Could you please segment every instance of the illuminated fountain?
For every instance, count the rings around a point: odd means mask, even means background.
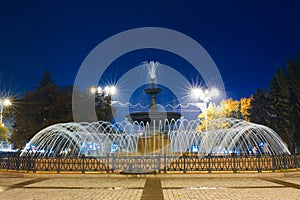
[[[202,156],[209,155],[228,155],[233,153],[237,155],[243,154],[252,155],[250,154],[273,155],[290,154],[286,146],[278,135],[273,130],[268,127],[240,120],[229,118],[220,118],[211,122],[212,126],[216,126],[214,129],[207,132],[197,132],[197,127],[201,125],[201,121],[197,120],[193,121],[189,121],[182,119],[176,121],[172,120],[163,124],[161,123],[157,126],[157,130],[164,132],[165,137],[156,138],[153,142],[152,150],[160,146],[159,152],[153,150],[152,154],[164,154],[177,156],[189,152]],[[78,123],[72,122],[52,125],[42,130],[33,137],[30,142],[35,148],[22,153],[23,156],[27,154],[46,157],[51,156],[67,156],[76,157],[81,155],[92,156],[100,156],[114,153],[117,155],[142,155],[149,154],[150,150],[139,146],[139,142],[144,140],[147,145],[147,139],[141,133],[152,130],[148,122],[144,127],[143,123],[136,122],[132,123],[125,121],[112,124],[102,121],[90,123]]]
[[[151,99],[150,108],[149,112],[139,112],[129,113],[126,117],[129,121],[134,122],[143,122],[144,124],[149,123],[150,123],[150,127],[153,128],[157,123],[157,125],[162,122],[164,123],[165,120],[168,120],[169,122],[173,119],[174,120],[178,120],[181,116],[181,114],[176,112],[163,112],[157,111],[156,95],[162,92],[162,89],[160,88],[155,87],[155,80],[156,74],[155,76],[157,65],[158,67],[159,63],[151,61],[150,63],[147,63],[148,70],[151,82],[151,88],[148,88],[143,91],[147,94],[150,95]]]
[[[241,120],[230,118],[220,118],[209,122],[206,131],[200,131],[201,120],[193,120],[189,121],[182,118],[180,113],[170,112],[162,112],[158,111],[156,101],[156,95],[162,91],[162,89],[155,87],[155,74],[158,63],[150,62],[148,67],[151,83],[151,87],[143,91],[151,96],[151,100],[149,112],[138,112],[130,113],[126,116],[127,120],[113,124],[103,121],[88,123],[84,122],[78,123],[74,122],[57,124],[47,127],[36,134],[27,145],[21,156],[31,155],[45,157],[54,157],[58,156],[77,157],[82,155],[95,157],[100,156],[114,154],[114,156],[149,155],[165,155],[177,157],[187,153],[191,153],[199,157],[210,155],[250,155],[256,154],[267,155],[273,155],[290,154],[289,150],[278,135],[271,129],[265,126],[256,124]]]
[[[201,136],[204,138],[201,142],[200,148],[202,153],[206,154],[217,155],[235,154],[252,155],[258,154],[265,155],[273,155],[290,154],[289,150],[280,137],[276,132],[268,127],[243,120],[232,118],[221,118],[210,121],[208,124],[208,128],[207,132],[202,132]]]
[[[181,114],[176,112],[166,112],[168,111],[162,112],[157,110],[156,95],[162,92],[162,88],[155,87],[156,69],[160,63],[152,61],[148,63],[146,63],[151,82],[151,87],[144,90],[145,93],[149,95],[151,99],[150,104],[150,110],[147,112],[136,112],[130,113],[125,117],[132,123],[137,122],[143,126],[145,126],[145,130],[139,133],[138,146],[137,152],[150,153],[160,152],[170,144],[170,140],[169,139],[163,130],[165,126],[169,129],[172,128],[164,123],[169,122],[166,124],[172,124],[181,117]]]

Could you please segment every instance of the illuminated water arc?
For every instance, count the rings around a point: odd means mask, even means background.
[[[241,154],[253,154],[257,153],[265,155],[273,155],[290,154],[288,149],[278,134],[268,127],[240,120],[229,118],[221,118],[208,123],[208,132],[196,131],[201,124],[201,120],[196,120],[190,121],[183,119],[171,122],[167,121],[158,123],[154,128],[146,124],[141,123],[124,121],[113,124],[106,122],[78,123],[72,122],[52,125],[38,132],[29,142],[32,149],[28,149],[23,152],[21,156],[32,155],[45,157],[52,156],[66,156],[75,157],[83,155],[88,156],[101,156],[113,153],[117,155],[133,155],[164,154],[177,156],[187,152],[191,152],[193,147],[197,147],[198,151],[193,153],[203,156],[210,154],[215,155],[224,155],[232,153]],[[114,144],[118,147],[113,149]],[[140,146],[141,143],[146,145]]]

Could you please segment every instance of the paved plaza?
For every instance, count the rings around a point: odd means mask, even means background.
[[[249,199],[268,199],[273,200],[277,199],[296,200],[300,199],[300,173],[290,173],[282,175],[277,173],[269,173],[265,175],[251,174],[235,174],[224,176],[213,174],[178,174],[172,175],[168,174],[156,175],[135,175],[129,176],[125,175],[93,174],[31,174],[27,174],[0,172],[0,199],[10,200],[11,199],[76,199],[105,199],[118,200],[122,199],[126,200],[130,199],[163,199],[167,200],[176,199],[211,199],[215,200],[220,199],[240,199],[244,200]]]

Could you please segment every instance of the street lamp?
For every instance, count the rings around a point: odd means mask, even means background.
[[[205,112],[206,127],[205,128],[207,133],[207,112],[206,112],[208,104],[211,101],[212,97],[218,96],[219,95],[219,91],[215,88],[208,89],[204,89],[199,87],[196,87],[191,89],[191,93],[192,97],[196,100],[200,100],[202,102],[198,103],[197,102],[197,106],[202,110],[200,111]]]
[[[101,96],[110,96],[115,95],[117,91],[116,86],[106,86],[103,88],[102,89],[99,85],[99,87],[91,87],[90,90],[91,94],[95,95],[96,97]]]
[[[109,102],[111,101],[111,97],[116,94],[117,90],[116,86],[112,86],[111,85],[103,87],[103,88],[99,86],[97,87],[91,87],[90,89],[90,93],[93,95],[95,95],[95,98],[97,102],[99,105],[103,102]]]
[[[208,89],[204,89],[199,87],[196,87],[191,89],[191,95],[193,99],[199,101],[200,99],[200,102],[196,104],[201,110],[201,111],[205,113],[205,122],[206,120],[205,127],[205,133],[202,139],[203,143],[202,142],[204,151],[208,151],[209,149],[209,142],[208,140],[209,136],[207,132],[208,128],[207,109],[208,104],[212,99],[212,97],[215,97],[219,95],[219,91],[215,88]]]
[[[3,112],[4,108],[12,105],[12,102],[7,98],[3,99],[0,99],[0,125],[3,126],[4,126],[3,121]]]
[[[101,114],[98,116],[97,114],[98,118],[98,119],[107,120],[109,121],[112,120],[112,111],[110,105],[111,107],[112,96],[116,94],[117,90],[116,86],[108,85],[109,86],[101,87],[91,87],[90,89],[90,93],[95,96],[95,101],[96,107],[101,110]],[[103,117],[99,117],[100,116],[102,116]]]

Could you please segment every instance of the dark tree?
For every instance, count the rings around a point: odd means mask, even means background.
[[[97,119],[100,121],[104,121],[113,122],[113,114],[114,110],[112,108],[111,104],[112,104],[111,100],[111,96],[109,95],[96,95],[95,100],[96,111]]]
[[[17,108],[14,113],[14,119],[15,121],[14,130],[10,139],[18,148],[24,146],[25,142],[30,140],[37,132],[46,127],[53,124],[57,123],[73,121],[72,116],[72,99],[71,92],[72,87],[66,87],[62,88],[57,86],[52,80],[50,75],[47,70],[40,82],[40,86],[33,91],[25,92],[24,96],[16,101]]]
[[[289,61],[287,65],[287,73],[286,75],[289,82],[287,91],[288,95],[288,102],[289,122],[290,126],[289,127],[289,131],[291,134],[291,143],[293,144],[292,149],[296,151],[300,152],[300,53],[299,53],[296,61]]]
[[[290,108],[289,106],[290,120],[289,118],[290,124],[289,131],[291,134],[291,145],[293,145],[292,148],[296,150],[296,149],[300,143],[300,111],[299,98],[291,88],[289,88],[289,100]]]
[[[270,116],[269,115],[269,105],[270,101],[269,97],[267,93],[264,89],[257,89],[255,95],[254,93],[253,98],[251,102],[251,107],[249,111],[250,115],[250,121],[261,124],[266,125],[268,125]]]
[[[292,136],[290,132],[289,133],[289,129],[290,123],[289,125],[288,98],[288,94],[286,90],[288,82],[285,75],[284,69],[280,68],[278,68],[271,82],[269,87],[270,105],[270,110],[269,108],[270,116],[270,121],[269,126],[277,132],[282,138],[286,143],[290,149],[291,151],[292,143]]]
[[[40,85],[40,87],[43,87],[49,85],[55,85],[55,84],[51,77],[50,73],[48,69],[47,68],[43,75],[42,79],[39,81]]]
[[[295,152],[300,151],[300,55],[299,53],[297,60],[292,61],[288,61],[286,68],[279,67],[274,75],[272,80],[269,86],[269,94],[264,91],[257,91],[251,103],[252,108],[250,110],[251,115],[250,117],[251,121],[269,126],[277,132],[287,144],[291,152]]]

